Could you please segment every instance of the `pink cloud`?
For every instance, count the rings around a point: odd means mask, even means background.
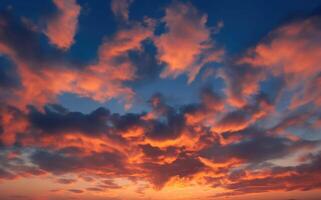
[[[166,14],[164,18],[168,31],[160,36],[155,38],[155,43],[159,51],[158,56],[159,59],[167,64],[166,69],[162,72],[161,77],[175,77],[186,72],[189,78],[189,82],[193,81],[202,66],[208,62],[219,62],[224,50],[213,50],[214,48],[213,42],[210,35],[211,33],[210,28],[206,27],[207,15],[201,13],[194,7],[190,4],[185,4],[177,2],[174,2],[171,6],[166,9]]]
[[[268,42],[260,44],[253,49],[254,57],[248,56],[242,59],[240,62],[252,64],[253,66],[269,68],[276,74],[294,75],[296,79],[299,77],[310,76],[320,71],[321,54],[320,39],[321,31],[317,24],[319,20],[319,17],[313,17],[302,21],[294,22],[281,27],[270,33]]]
[[[121,29],[112,36],[105,38],[98,51],[98,60],[81,69],[71,66],[73,64],[62,61],[60,57],[55,60],[45,59],[41,60],[42,54],[42,50],[38,45],[36,40],[31,41],[21,48],[25,52],[32,48],[35,54],[21,55],[20,49],[11,44],[11,35],[3,35],[8,38],[0,43],[0,51],[16,64],[22,88],[17,88],[6,97],[7,101],[21,109],[25,109],[25,106],[29,104],[38,106],[39,108],[48,103],[55,102],[58,95],[65,93],[73,93],[83,97],[88,97],[96,101],[103,102],[107,101],[113,98],[125,99],[125,107],[129,107],[134,95],[134,91],[129,87],[124,85],[125,81],[135,80],[135,69],[128,56],[128,50],[140,50],[141,42],[152,35],[153,27],[152,23],[143,25],[139,23],[134,23],[129,27]],[[22,24],[23,28],[32,36],[38,33],[31,30],[26,24]],[[12,28],[6,24],[6,18],[1,25],[6,29]],[[37,72],[34,71],[37,66]]]
[[[68,49],[74,42],[74,37],[77,31],[78,17],[80,13],[81,7],[77,4],[76,0],[53,0],[53,2],[56,6],[58,10],[58,14],[53,18],[50,20],[47,26],[47,30],[45,32],[49,39],[51,43],[58,47],[59,48],[64,49]]]
[[[320,20],[320,17],[311,17],[307,19],[294,22],[281,27],[270,33],[267,39],[267,42],[262,42],[249,52],[248,55],[241,59],[240,63],[249,64],[255,68],[265,70],[266,74],[271,74],[278,76],[283,76],[285,79],[286,89],[290,91],[296,91],[296,95],[292,100],[290,107],[294,108],[312,102],[320,106],[320,87],[316,87],[320,84],[321,60],[321,30],[318,24]]]

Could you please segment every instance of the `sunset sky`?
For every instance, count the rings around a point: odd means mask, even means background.
[[[321,0],[0,0],[0,200],[321,200]]]

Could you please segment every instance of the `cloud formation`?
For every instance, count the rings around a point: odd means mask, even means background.
[[[158,49],[158,56],[159,60],[165,62],[167,65],[164,71],[162,72],[161,77],[165,78],[168,77],[174,77],[174,78],[183,73],[188,73],[189,82],[194,80],[200,69],[203,65],[209,62],[219,62],[223,53],[223,50],[217,50],[211,38],[211,31],[206,25],[207,19],[207,15],[203,14],[190,4],[185,4],[175,1],[166,9],[166,13],[163,20],[166,25],[166,29],[164,33],[155,39],[155,43]]]
[[[53,0],[53,2],[57,8],[57,12],[54,17],[50,20],[47,26],[47,30],[45,32],[49,39],[51,43],[58,47],[58,48],[65,49],[65,50],[70,48],[74,42],[74,38],[76,34],[78,26],[78,18],[80,14],[81,7],[77,4],[76,0],[65,0],[61,1],[57,0]]]
[[[297,95],[292,101],[292,106],[295,107],[303,105],[312,102],[320,106],[319,89],[315,87],[318,83],[320,78],[320,46],[321,41],[320,40],[321,30],[318,24],[320,21],[320,16],[314,16],[307,19],[299,20],[283,26],[272,32],[269,35],[266,42],[260,44],[248,53],[248,55],[241,59],[240,63],[246,63],[256,68],[262,69],[276,76],[284,76],[286,86],[288,90],[296,90],[300,87],[304,88],[298,90]],[[311,91],[315,91],[308,94],[307,91]]]
[[[170,198],[179,191],[191,198],[209,199],[246,198],[252,194],[263,196],[270,193],[306,191],[310,194],[320,191],[321,165],[321,102],[320,98],[321,70],[321,33],[319,16],[309,16],[286,23],[276,28],[254,46],[228,59],[222,59],[228,54],[214,42],[214,31],[209,26],[208,16],[200,11],[193,4],[174,1],[165,7],[165,15],[154,19],[144,16],[144,21],[135,21],[136,17],[129,18],[129,7],[132,1],[111,1],[111,11],[118,26],[113,32],[101,34],[94,57],[87,62],[72,59],[68,50],[74,42],[80,12],[85,4],[79,4],[75,1],[53,1],[58,11],[50,20],[45,35],[8,9],[0,13],[0,183],[6,186],[19,183],[29,189],[30,185],[46,185],[45,191],[40,194],[41,198],[69,199],[74,198],[99,200],[104,199],[145,199]],[[163,93],[139,89],[168,81],[169,76],[174,79],[183,74],[187,74],[189,82],[199,80],[195,78],[204,65],[213,62],[220,62],[220,66],[205,66],[213,72],[207,74],[209,81],[201,80],[197,96],[192,100],[188,99],[183,103],[169,95],[163,85],[157,87]],[[59,95],[74,94],[96,104],[96,108],[86,113],[80,111],[85,104],[80,104],[79,110],[72,109],[59,100]],[[105,103],[113,99],[118,100],[127,109],[118,113],[113,105],[107,108]],[[12,190],[7,190],[0,198],[12,198]],[[177,90],[178,95],[185,99],[184,92]],[[23,199],[34,193],[21,193]],[[192,84],[185,83],[184,88],[192,88]],[[145,102],[136,101],[138,96]],[[43,40],[46,34],[50,41]]]

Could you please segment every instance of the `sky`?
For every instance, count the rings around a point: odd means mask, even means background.
[[[0,0],[0,200],[11,200],[197,200],[320,200],[321,188],[321,0],[134,0]]]

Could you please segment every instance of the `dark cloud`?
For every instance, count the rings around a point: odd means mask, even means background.
[[[253,178],[245,180],[244,179],[248,173],[239,173],[236,179],[235,177],[230,178],[231,183],[222,185],[221,186],[232,191],[223,193],[216,195],[216,197],[223,196],[231,196],[244,194],[249,193],[257,193],[270,191],[281,190],[291,191],[294,190],[299,190],[304,191],[313,189],[317,189],[321,188],[319,180],[321,176],[321,163],[320,154],[316,154],[313,158],[309,163],[303,164],[297,166],[291,167],[274,167],[269,171],[267,176],[261,177],[255,177],[255,174],[253,172]]]
[[[106,190],[98,187],[90,187],[85,190],[96,192],[102,192]]]
[[[77,180],[75,179],[61,178],[62,179],[58,179],[57,182],[57,183],[64,184],[69,184],[77,182]]]
[[[108,132],[107,122],[110,116],[110,111],[102,107],[97,109],[89,114],[84,114],[80,112],[70,112],[62,107],[55,105],[44,107],[44,112],[39,112],[35,107],[30,107],[29,118],[31,124],[35,127],[40,129],[46,133],[58,133],[79,132],[87,134],[99,134]]]
[[[0,88],[2,88],[8,90],[12,88],[20,87],[19,76],[13,63],[8,59],[0,55]],[[2,96],[2,93],[1,94]]]
[[[37,151],[31,156],[31,160],[34,164],[38,165],[40,169],[47,171],[52,172],[56,174],[60,174],[80,170],[83,165],[77,157],[69,157],[65,156],[62,154],[58,154],[45,151]]]
[[[147,128],[146,136],[152,139],[159,140],[175,139],[176,138],[180,136],[185,127],[185,119],[183,113],[173,107],[170,106],[166,104],[165,99],[165,98],[162,94],[156,93],[150,98],[149,102],[153,110],[160,120],[150,120]]]
[[[1,183],[1,179],[6,180],[10,180],[19,178],[23,177],[38,176],[44,174],[44,172],[38,168],[34,166],[29,165],[29,164],[23,157],[23,152],[21,148],[19,147],[14,147],[12,148],[2,148],[0,154],[0,181]]]
[[[146,134],[145,136],[151,139],[158,140],[163,140],[172,139],[176,138],[180,136],[185,126],[185,120],[182,112],[166,104],[164,98],[161,94],[157,93],[158,94],[153,95],[149,102],[151,106],[153,111],[158,117],[155,119],[150,119],[144,120],[143,117],[146,116],[146,113],[137,114],[129,113],[122,115],[116,114],[112,114],[111,121],[114,127],[118,130],[123,130],[121,131],[129,130],[136,127],[141,127],[145,130]]]
[[[151,180],[155,187],[159,189],[163,187],[172,177],[177,176],[181,178],[185,178],[190,177],[203,170],[206,168],[205,166],[199,159],[182,155],[179,157],[174,161],[170,163],[161,165],[162,164],[146,163],[143,165],[150,174]]]
[[[83,190],[75,189],[69,189],[68,191],[70,192],[79,194],[85,192]]]
[[[0,39],[0,43],[4,44],[13,50],[18,59],[23,61],[27,63],[31,66],[35,68],[40,68],[46,66],[46,63],[52,62],[57,63],[62,59],[62,53],[57,50],[50,48],[44,47],[41,42],[41,33],[38,33],[25,23],[19,18],[15,16],[9,11],[2,11],[0,14],[1,26]]]
[[[121,136],[121,132],[127,131],[137,127],[142,127],[146,133],[146,137],[156,140],[164,140],[176,138],[180,136],[186,125],[185,126],[184,112],[167,105],[163,100],[158,99],[157,95],[153,96],[151,105],[154,111],[160,118],[144,120],[143,118],[147,113],[128,113],[121,115],[117,113],[111,114],[109,110],[101,107],[88,114],[84,114],[80,112],[71,112],[64,108],[58,105],[48,105],[44,107],[44,111],[39,111],[37,108],[30,106],[29,109],[28,119],[33,128],[40,129],[44,134],[66,133],[79,132],[88,135],[97,136],[103,134],[113,137]]]
[[[87,154],[81,147],[69,146],[54,150],[40,149],[35,151],[30,158],[32,163],[36,165],[40,170],[56,174],[74,173],[88,171],[112,174],[117,176],[132,175],[136,173],[143,175],[157,188],[162,188],[172,177],[190,178],[197,173],[209,169],[197,156],[209,159],[215,163],[227,163],[231,159],[236,158],[249,165],[259,165],[269,160],[288,156],[302,149],[315,148],[319,142],[296,140],[271,134],[278,128],[263,129],[258,126],[249,126],[237,131],[229,131],[221,133],[221,138],[204,125],[198,124],[202,131],[199,141],[204,146],[198,150],[189,151],[184,147],[168,146],[160,147],[149,144],[137,144],[137,148],[143,153],[139,167],[135,165],[135,170],[130,170],[126,168],[132,166],[126,162],[128,156],[116,151],[111,152],[107,151],[100,152],[91,151]],[[123,137],[121,133],[132,130],[136,127],[140,127],[145,131],[139,137],[151,139],[160,142],[174,139],[182,135],[185,130],[192,130],[195,125],[187,124],[185,120],[185,114],[194,112],[193,107],[206,113],[218,112],[217,105],[222,106],[222,97],[218,96],[211,90],[204,89],[200,103],[182,106],[177,108],[168,105],[165,98],[160,94],[155,94],[149,102],[152,108],[151,113],[139,113],[113,114],[104,108],[100,108],[88,114],[77,112],[71,112],[58,105],[49,105],[40,111],[33,107],[30,108],[28,117],[33,129],[39,129],[52,136],[63,137],[63,133],[81,132],[93,138],[104,136],[112,137],[115,133],[129,148],[136,144],[130,138]],[[251,120],[256,113],[266,110],[270,102],[264,94],[260,94],[248,105],[225,114],[219,123],[229,123],[233,121],[244,123],[244,121]],[[216,172],[229,174],[229,180],[235,180],[242,177],[246,174],[242,171],[230,173],[228,168],[218,168]],[[273,189],[278,181],[265,179],[249,182],[239,186],[245,188],[252,184],[260,185],[266,180]],[[102,188],[119,189],[118,185],[108,180],[92,188]],[[234,137],[238,139],[228,144],[221,144],[222,138],[227,140]],[[237,185],[231,184],[225,188],[236,191]],[[170,162],[163,162],[167,157],[175,160]],[[154,118],[145,118],[153,112]],[[306,168],[302,168],[302,172],[298,168],[296,172],[303,173]],[[290,127],[294,124],[286,122]],[[213,185],[217,185],[214,180]],[[70,183],[68,181],[60,181]]]
[[[144,124],[142,120],[141,119],[142,114],[127,113],[123,115],[121,115],[116,113],[114,114],[113,114],[111,118],[111,123],[112,121],[113,127],[114,127],[118,130],[123,130],[121,131],[129,130],[134,127],[138,125],[139,126],[143,126]]]
[[[175,111],[174,110],[173,108],[168,105],[167,105],[165,96],[164,96],[160,93],[156,93],[154,94],[153,94],[148,102],[153,110],[154,111],[159,115],[161,116],[165,116],[171,112]]]
[[[176,113],[172,113],[166,116],[165,122],[159,121],[152,121],[149,128],[147,132],[147,137],[152,138],[150,139],[161,140],[174,139],[180,136],[181,135],[184,128],[185,122],[184,117],[180,114]]]
[[[232,158],[237,158],[242,160],[247,163],[258,163],[277,158],[281,158],[297,151],[304,148],[313,148],[317,146],[319,142],[299,140],[301,141],[294,141],[284,137],[270,136],[263,132],[259,130],[251,128],[234,134],[244,134],[248,137],[241,137],[243,140],[227,145],[213,144],[211,148],[205,149],[200,152],[202,156],[208,157],[212,159],[216,162],[226,162]],[[249,135],[246,134],[249,133]]]
[[[175,156],[179,153],[179,149],[173,146],[168,147],[164,150],[160,149],[159,147],[153,146],[149,144],[145,144],[147,145],[143,145],[139,146],[141,147],[143,152],[146,157],[152,159],[152,160],[156,160],[161,157],[165,157]]]
[[[25,132],[25,125],[26,115],[23,111],[16,107],[8,105],[4,102],[1,101],[2,99],[0,101],[1,105],[0,106],[0,145],[15,144],[15,139],[18,134],[21,134]]]
[[[315,143],[311,142],[293,142],[286,138],[272,137],[263,136],[259,136],[251,140],[246,141],[231,145],[229,148],[230,153],[229,154],[248,161],[249,162],[258,162],[267,160],[275,158],[279,158],[284,156],[292,152],[294,148],[299,147],[303,148],[304,146],[315,145]]]
[[[143,48],[138,51],[130,51],[129,53],[129,57],[131,61],[135,67],[137,76],[137,78],[132,84],[135,86],[139,86],[143,84],[145,84],[154,80],[157,79],[161,71],[163,70],[164,66],[158,62],[156,58],[157,50],[156,48],[151,41],[147,40],[142,43],[142,47]]]
[[[220,120],[218,124],[223,126],[225,125],[229,126],[235,124],[235,123],[239,124],[243,124],[250,120],[251,118],[251,116],[243,110],[239,110],[231,112],[226,115]]]
[[[30,158],[33,163],[37,165],[40,169],[56,174],[62,174],[70,172],[75,172],[83,170],[89,170],[102,169],[106,172],[111,172],[115,173],[120,172],[125,172],[123,171],[126,167],[123,163],[124,158],[121,154],[117,153],[107,152],[94,152],[90,155],[87,156],[77,157],[67,155],[57,152],[51,152],[39,150],[32,154]]]
[[[28,200],[32,200],[32,198],[28,196],[24,195],[14,195],[10,196],[11,198],[12,199],[21,199]]]
[[[10,172],[0,168],[0,179],[12,179],[16,178],[16,176]]]
[[[118,189],[122,188],[121,186],[117,184],[112,180],[107,179],[100,182],[102,183],[98,186],[101,188],[106,190],[107,189]]]

